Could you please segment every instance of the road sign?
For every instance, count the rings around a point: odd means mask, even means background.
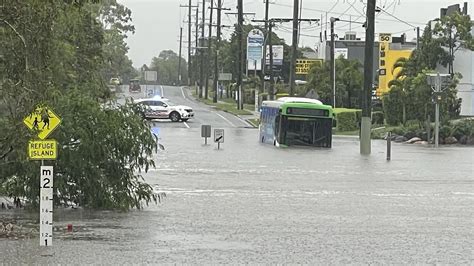
[[[41,139],[45,139],[58,127],[62,120],[52,111],[52,109],[46,106],[42,106],[44,107],[39,107],[33,112],[31,114],[24,118],[23,122],[29,129],[38,132],[37,136]]]
[[[219,73],[219,75],[218,80],[221,81],[228,81],[232,80],[232,73]]]
[[[52,246],[53,220],[53,166],[41,166],[40,171],[40,246]]]
[[[212,137],[211,136],[211,126],[209,125],[202,125],[201,128],[201,137],[208,138]]]
[[[144,73],[145,81],[157,81],[157,71],[145,71]]]
[[[224,129],[214,129],[214,142],[219,143],[224,143]]]
[[[30,140],[28,146],[28,155],[29,159],[34,160],[53,160],[57,159],[57,142],[54,140],[48,139],[50,140]]]

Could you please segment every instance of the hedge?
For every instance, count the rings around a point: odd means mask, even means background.
[[[335,110],[336,118],[336,127],[338,131],[354,131],[359,129],[359,124],[361,120],[361,110],[353,109],[336,108]]]

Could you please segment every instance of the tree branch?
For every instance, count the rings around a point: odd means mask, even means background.
[[[28,62],[27,53],[26,51],[27,47],[25,39],[9,22],[3,19],[1,19],[1,21],[8,25],[22,41],[23,44],[25,49],[25,71],[28,72]]]

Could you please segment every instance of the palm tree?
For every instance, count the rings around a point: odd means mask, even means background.
[[[402,103],[402,124],[405,125],[406,121],[406,102],[408,95],[408,91],[411,85],[411,79],[407,78],[407,68],[406,68],[408,60],[410,59],[402,57],[397,59],[392,69],[392,76],[397,68],[400,71],[395,75],[393,80],[389,81],[388,85],[390,89],[399,89],[401,93],[402,97],[401,101]]]

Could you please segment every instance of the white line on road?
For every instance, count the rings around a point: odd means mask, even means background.
[[[190,128],[190,126],[185,122],[182,123],[188,128]]]
[[[220,114],[216,112],[214,112],[214,113],[223,119],[231,125],[231,126],[236,127],[232,122]]]

